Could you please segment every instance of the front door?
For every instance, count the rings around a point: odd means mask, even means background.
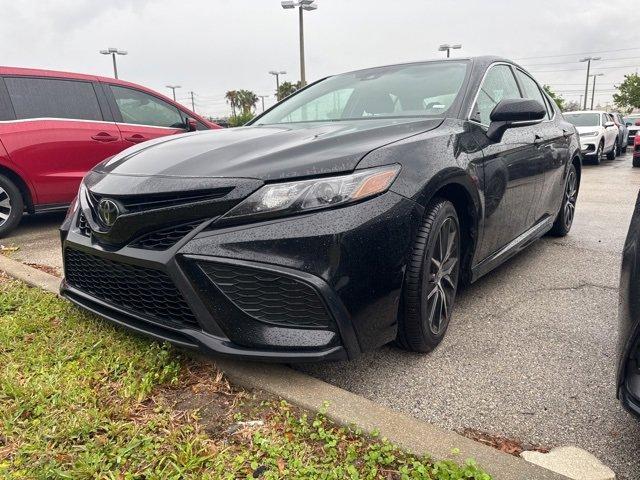
[[[478,253],[478,258],[483,259],[498,251],[533,225],[542,182],[542,166],[544,158],[538,146],[539,140],[536,126],[507,129],[500,142],[487,141],[483,148],[485,216],[483,234]],[[487,73],[480,88],[470,121],[489,127],[491,110],[503,99],[521,98],[521,94],[511,66],[504,64],[495,64]]]

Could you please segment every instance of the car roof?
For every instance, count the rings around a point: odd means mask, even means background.
[[[564,112],[565,116],[567,114],[578,114],[589,113],[603,114],[608,114],[611,112],[608,112],[600,110],[581,110],[577,111],[572,111]]]

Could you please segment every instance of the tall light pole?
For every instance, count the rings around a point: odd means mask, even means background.
[[[587,57],[580,59],[579,62],[587,62],[586,82],[585,87],[584,102],[583,109],[586,110],[587,108],[588,90],[588,86],[590,74],[590,67],[591,61],[594,61],[601,60],[601,57]]]
[[[593,78],[592,93],[591,100],[591,104],[590,109],[593,110],[594,104],[595,89],[596,83],[596,77],[602,76],[605,74],[601,73],[597,73],[599,74],[592,74],[591,77]]]
[[[447,44],[443,44],[439,46],[438,51],[446,51],[446,58],[450,58],[450,51],[452,50],[461,49],[463,45],[459,44],[452,44],[454,45]]]
[[[192,109],[192,110],[195,114],[195,108],[194,93],[195,92],[191,91],[188,93],[190,94]]]
[[[268,97],[268,95],[260,95],[258,96],[261,100],[262,104],[262,112],[266,111],[265,110],[264,99]]]
[[[284,75],[288,72],[284,71],[279,71],[273,70],[268,72],[270,73],[268,74],[274,75],[276,79],[276,97],[279,101],[280,99],[279,85],[280,87],[279,78],[280,75]]]
[[[109,47],[108,49],[104,50],[100,50],[100,53],[104,55],[111,55],[112,57],[114,73],[114,78],[118,79],[118,73],[117,68],[116,55],[127,55],[128,52],[123,50],[118,50],[117,48]]]
[[[318,7],[314,0],[282,0],[281,5],[283,9],[293,9],[297,7],[299,10],[299,21],[300,65],[300,81],[301,87],[305,87],[306,83],[305,59],[304,48],[304,29],[303,12],[316,10]]]
[[[176,92],[175,94],[176,89],[181,88],[181,86],[179,85],[166,85],[166,88],[168,88],[172,90],[172,92],[173,100],[176,101]]]

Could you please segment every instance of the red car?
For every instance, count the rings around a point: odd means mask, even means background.
[[[24,211],[31,213],[63,209],[73,200],[83,175],[99,162],[135,144],[158,137],[190,131],[220,128],[170,99],[145,87],[116,79],[88,75],[42,70],[0,67],[0,237],[6,234],[18,224]]]
[[[634,167],[639,167],[640,165],[640,135],[635,135],[634,144],[633,154],[633,158],[632,162]],[[640,120],[636,123],[640,126]]]

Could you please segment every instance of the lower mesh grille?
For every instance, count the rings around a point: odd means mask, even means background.
[[[256,319],[267,323],[289,327],[329,328],[333,323],[322,300],[316,290],[308,284],[286,275],[241,266],[201,262],[199,266],[212,282],[238,307],[247,314]]]
[[[65,277],[68,284],[99,299],[161,323],[176,327],[198,327],[197,321],[188,305],[169,277],[162,271],[120,263],[68,248],[65,251]]]

